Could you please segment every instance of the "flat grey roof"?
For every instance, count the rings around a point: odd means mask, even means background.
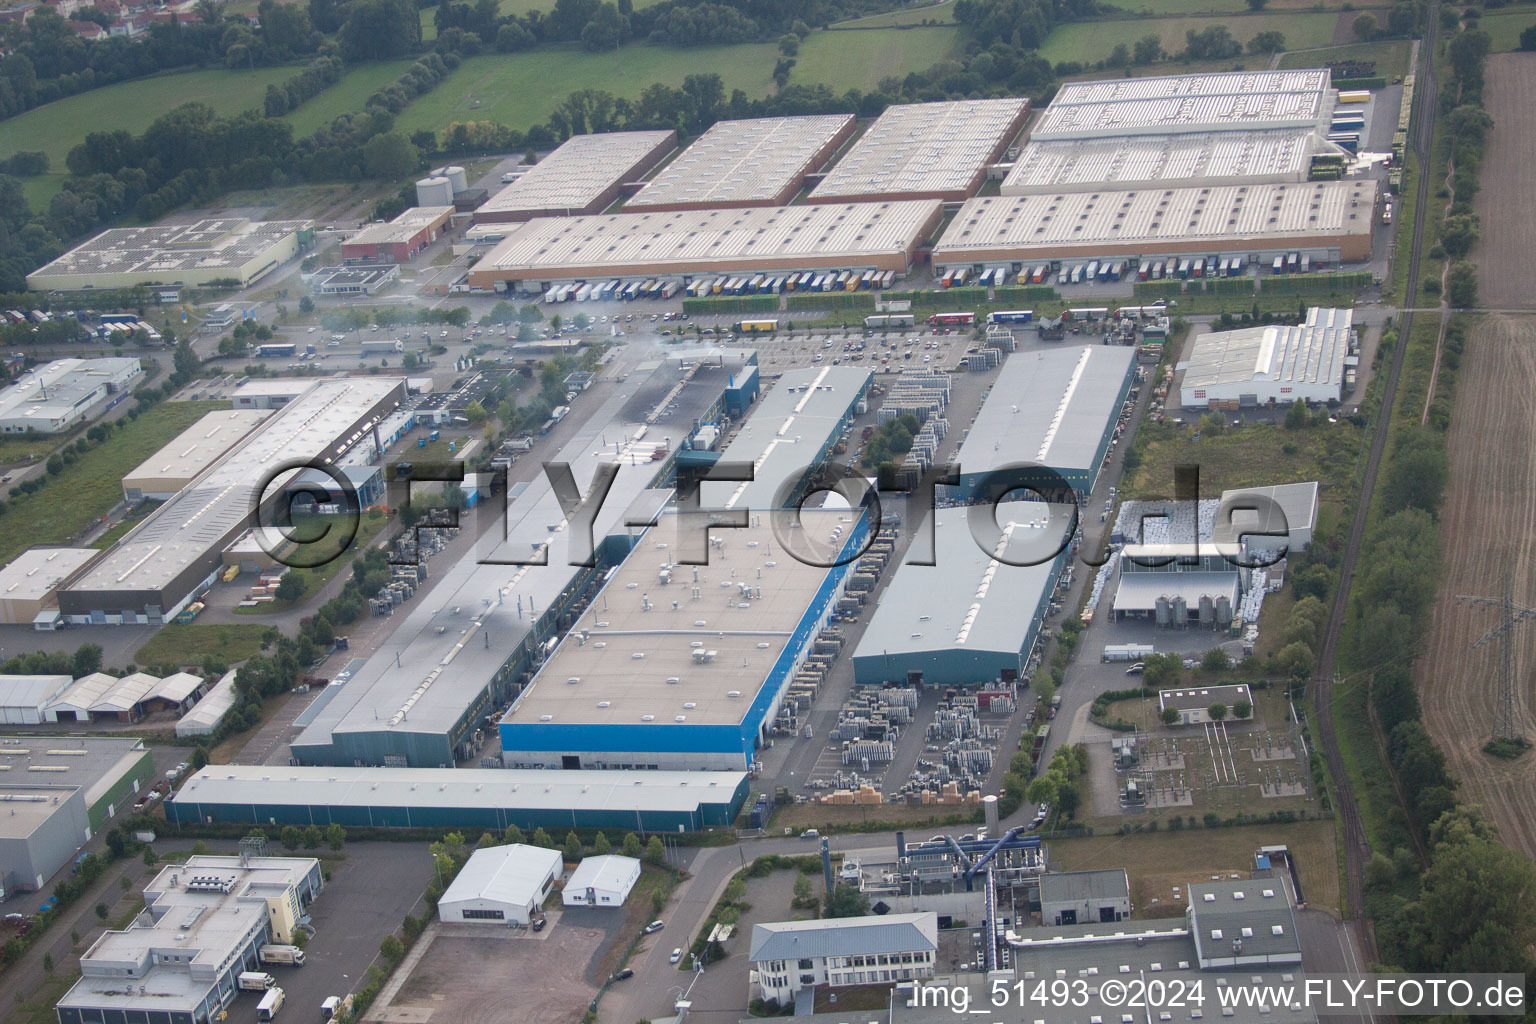
[[[1182,710],[1207,709],[1213,702],[1224,702],[1230,707],[1237,700],[1251,700],[1251,693],[1246,683],[1184,687],[1164,689],[1159,692],[1159,707],[1172,707]]]
[[[1312,155],[1326,145],[1313,129],[1296,129],[1123,136],[1028,142],[1001,186],[1002,196],[1048,193],[1194,185],[1306,181]]]
[[[70,357],[55,360],[26,371],[14,382],[0,391],[0,420],[36,416],[42,419],[50,419],[67,413],[107,383],[138,375],[141,366],[140,359],[112,357],[88,359]]]
[[[1181,387],[1185,390],[1262,383],[1278,385],[1301,384],[1342,386],[1352,329],[1353,309],[1309,308],[1305,324],[1293,326],[1260,326],[1198,335],[1186,362]]]
[[[694,812],[701,803],[729,803],[746,774],[742,772],[584,770],[571,772],[509,769],[443,769],[216,765],[197,772],[168,800],[187,804],[245,805],[276,804],[339,807],[420,806],[427,804],[449,808],[567,809],[572,808]]]
[[[423,206],[408,208],[388,222],[368,225],[356,234],[344,241],[344,245],[373,245],[406,242],[422,230],[447,219],[454,211],[454,206]]]
[[[477,209],[477,215],[565,209],[579,210],[598,200],[605,191],[620,183],[650,155],[675,140],[675,131],[632,131],[574,135],[511,183],[496,193]]]
[[[523,489],[500,498],[507,503],[504,535],[494,529],[482,537],[473,554],[435,572],[443,573],[429,597],[417,601],[377,651],[293,743],[295,747],[330,743],[332,734],[387,731],[444,733],[452,728],[530,630],[534,620],[548,609],[582,569],[570,565],[570,537],[564,514],[546,476],[541,475]],[[605,399],[587,410],[574,436],[550,461],[568,463],[579,488],[586,494],[599,464],[617,464],[619,470],[594,525],[595,539],[626,532],[625,511],[654,484],[659,470],[650,453],[663,444],[675,451],[698,417],[722,394],[729,377],[751,353],[738,351],[723,356],[716,351],[685,356],[697,384],[679,389],[679,360],[673,358],[639,365]],[[529,558],[547,544],[547,565],[480,564],[491,559]],[[580,402],[595,402],[590,391]]]
[[[503,719],[504,723],[529,725],[550,721],[560,724],[736,724],[742,720],[830,570],[795,557],[776,536],[769,516],[755,516],[748,528],[711,531],[707,566],[679,565],[689,533],[701,528],[702,515],[671,514],[645,535],[609,580]],[[800,520],[806,537],[824,538],[851,533],[858,512],[805,509]]]
[[[899,254],[904,257],[940,211],[934,200],[902,201],[645,212],[536,218],[510,232],[470,272],[493,270],[559,279],[563,268],[602,268],[603,273],[622,274],[632,267],[654,268],[653,273],[721,272],[774,265],[774,261],[825,257],[856,265]]]
[[[271,413],[266,410],[218,410],[207,414],[123,477],[124,487],[134,486],[141,480],[157,481],[162,479],[195,476],[215,461]]]
[[[1224,491],[1221,496],[1211,539],[1218,543],[1236,543],[1243,533],[1272,533],[1280,531],[1311,530],[1315,525],[1318,504],[1319,486],[1317,480],[1265,487],[1243,488]],[[1261,498],[1270,500],[1284,518],[1283,524],[1273,511],[1249,511],[1241,507]],[[1262,543],[1261,538],[1254,538],[1255,542]]]
[[[760,923],[753,926],[749,957],[750,962],[905,952],[937,950],[937,915],[933,911],[848,918]]]
[[[1029,109],[1029,100],[1004,98],[897,105],[887,108],[809,194],[811,202],[871,196],[946,193],[968,190],[996,152],[1016,135]]]
[[[66,577],[98,555],[100,550],[91,548],[51,547],[35,547],[27,550],[0,570],[0,600],[34,601],[43,599],[57,587]]]
[[[257,489],[273,467],[296,460],[333,462],[367,435],[362,429],[350,434],[361,420],[393,411],[392,392],[404,395],[403,380],[389,377],[352,377],[319,382],[266,421],[260,428],[127,534],[101,561],[66,589],[71,592],[150,590],[165,587],[249,517],[258,497]]]
[[[1377,189],[1374,178],[1287,184],[1262,184],[1049,193],[1023,196],[980,197],[967,202],[945,230],[934,250],[935,263],[968,262],[976,251],[1054,246],[1062,250],[1091,250],[1095,247],[1178,243],[1195,252],[1205,246],[1337,235],[1369,235],[1372,230]]]
[[[106,230],[27,276],[45,278],[133,273],[171,273],[187,270],[204,271],[221,268],[238,269],[293,235],[314,226],[311,220],[280,220],[256,222],[243,218],[209,218],[189,224],[168,224]]]
[[[1300,956],[1301,946],[1289,894],[1281,879],[1262,878],[1195,883],[1190,885],[1188,911],[1192,934],[1203,959],[1221,960],[1234,956],[1233,940],[1241,940],[1241,956]]]
[[[1067,532],[1072,520],[1072,506],[1010,500],[997,507],[996,520],[1001,533],[992,552],[984,551],[972,534],[966,506],[934,510],[934,565],[901,564],[882,596],[854,654],[855,659],[946,650],[1019,652],[1032,625],[1031,616],[1053,583],[1053,557],[1046,557],[1069,539]],[[996,554],[1016,562],[1044,560],[1039,565],[1011,565],[996,560]],[[915,538],[926,537],[927,522],[916,527]]]
[[[0,794],[26,794],[35,787],[83,789],[87,806],[95,802],[147,753],[142,740],[58,735],[9,735],[0,737]],[[12,822],[0,817],[0,836],[14,836],[13,827],[22,827],[24,836],[32,829],[20,821]],[[18,806],[29,801],[16,801]]]
[[[814,166],[818,157],[842,135],[852,130],[855,119],[851,113],[815,116],[766,118],[717,122],[656,175],[625,204],[626,210],[664,204],[710,204],[722,206],[773,201],[791,187],[795,187]]]
[[[1318,127],[1329,117],[1333,103],[1328,70],[1307,70],[1216,73],[1070,83],[1063,85],[1031,130],[1031,138],[1038,140],[1151,133],[1212,131],[1239,128]]]
[[[1010,463],[1031,462],[1059,469],[1088,470],[1095,468],[1104,431],[1118,416],[1121,388],[1136,358],[1133,348],[1123,346],[1083,345],[1032,352],[1018,352],[1008,356],[959,453],[960,470],[966,474],[980,474]]]
[[[1103,869],[1099,870],[1054,873],[1046,873],[1040,877],[1040,898],[1042,903],[1050,902],[1124,898],[1129,898],[1128,878],[1124,869]]]
[[[843,420],[873,380],[872,370],[849,366],[823,366],[788,370],[764,393],[719,458],[721,463],[751,463],[755,477],[751,482],[704,481],[699,485],[701,509],[724,508],[758,511],[777,507],[777,493],[791,480],[797,483],[833,444]]]
[[[1147,612],[1155,610],[1158,599],[1162,597],[1183,597],[1189,610],[1197,609],[1201,598],[1205,596],[1216,598],[1224,596],[1230,600],[1232,611],[1236,614],[1240,597],[1240,579],[1235,567],[1232,572],[1183,571],[1153,572],[1122,572],[1116,588],[1113,604],[1114,611]]]

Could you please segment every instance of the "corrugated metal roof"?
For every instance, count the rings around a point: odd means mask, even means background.
[[[624,205],[628,210],[653,205],[683,203],[712,203],[722,205],[773,200],[784,190],[804,178],[817,154],[854,123],[851,113],[819,116],[766,118],[718,122],[663,169]]]
[[[1312,154],[1324,144],[1314,131],[1305,128],[1268,131],[1243,131],[1127,136],[1030,142],[1024,148],[1000,189],[1005,196],[1076,191],[1094,191],[1179,185],[1306,181]]]
[[[581,891],[587,888],[612,891],[626,890],[638,872],[641,862],[632,858],[610,854],[583,858],[566,882],[566,890]]]
[[[478,214],[582,208],[595,201],[608,189],[621,182],[634,166],[675,134],[669,131],[635,131],[591,134],[573,136],[510,184],[495,194],[477,210]]]
[[[15,708],[36,710],[45,707],[71,684],[70,675],[0,675],[0,708]]]
[[[750,962],[906,952],[937,950],[937,915],[932,912],[915,913],[819,920],[776,922],[753,925]]]
[[[1296,71],[1219,73],[1070,83],[1062,87],[1032,129],[1031,138],[1039,140],[1155,132],[1218,130],[1227,128],[1319,127],[1332,108],[1328,70],[1300,70]]]
[[[1042,903],[1102,899],[1129,898],[1128,878],[1124,869],[1106,869],[1102,870],[1053,873],[1048,873],[1040,877],[1040,899]]]
[[[1252,327],[1198,335],[1187,359],[1181,386],[1184,390],[1261,382],[1281,384],[1316,384],[1341,386],[1352,332],[1352,309],[1313,308],[1309,309],[1303,325]]]

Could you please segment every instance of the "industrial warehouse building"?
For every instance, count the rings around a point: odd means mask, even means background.
[[[1120,575],[1113,602],[1113,614],[1118,620],[1129,617],[1152,619],[1158,625],[1177,629],[1196,624],[1211,629],[1225,630],[1237,615],[1245,585],[1240,563],[1247,557],[1238,544],[1218,544],[1210,541],[1199,543],[1129,544],[1122,548],[1118,562]]]
[[[122,398],[144,373],[139,359],[109,357],[93,359],[67,358],[55,360],[27,371],[0,392],[0,433],[27,433],[56,434],[84,422]]]
[[[58,1024],[97,1024],[132,1021],[142,1024],[206,1024],[222,1019],[239,992],[237,984],[240,973],[260,969],[258,951],[264,943],[293,943],[299,920],[324,886],[319,862],[313,858],[208,856],[196,855],[179,864],[167,864],[144,889],[145,909],[126,929],[105,931],[81,957],[81,976],[57,1004]]]
[[[676,771],[589,771],[574,773],[496,769],[397,769],[382,773],[376,768],[218,765],[196,773],[164,804],[168,821],[261,823],[374,827],[487,829],[500,833],[513,824],[524,830],[585,828],[669,832],[727,826],[734,821],[749,793],[749,774],[742,772]]]
[[[402,263],[410,259],[435,241],[443,234],[454,212],[454,206],[420,206],[408,208],[387,223],[371,224],[341,243],[342,260],[349,262],[365,261]]]
[[[775,515],[751,516],[747,528],[717,529],[709,535],[706,565],[690,564],[692,547],[704,548],[703,523],[709,512],[672,514],[646,533],[633,554],[615,572],[500,723],[502,758],[509,767],[738,770],[748,768],[768,737],[789,682],[809,654],[816,635],[829,620],[869,526],[861,511],[804,509],[798,531],[775,529]],[[819,561],[846,560],[828,569],[786,549],[792,538],[818,544]]]
[[[856,200],[894,200],[927,198],[956,204],[975,195],[986,177],[988,166],[1000,159],[1023,128],[1029,113],[1029,100],[1006,98],[888,106],[807,196],[811,203],[840,203]]]
[[[54,720],[47,715],[50,704],[68,688],[72,681],[70,675],[0,675],[0,725],[34,725]]]
[[[1090,493],[1116,432],[1118,419],[1135,373],[1135,351],[1130,347],[1091,345],[1010,355],[960,449],[958,497],[969,502],[980,497],[984,486],[999,494],[1004,484],[1059,489],[1054,476],[1029,470],[1028,466],[1042,467],[1059,476],[1074,493]],[[1005,467],[1015,467],[1004,477],[991,475]]]
[[[1126,920],[1132,915],[1128,879],[1125,869],[1103,869],[1077,872],[1048,872],[1040,877],[1039,888],[1041,922],[1046,927],[1092,923],[1110,923]]]
[[[1261,131],[1198,132],[1033,141],[1026,144],[1000,188],[1003,196],[1014,196],[1177,187],[1307,182],[1313,155],[1336,149],[1314,130],[1302,128]]]
[[[622,906],[641,874],[641,863],[638,859],[610,854],[583,858],[563,888],[562,901],[565,906]]]
[[[231,669],[210,688],[199,701],[178,720],[175,727],[175,733],[178,739],[187,739],[210,735],[216,730],[236,701],[234,686],[237,670]]]
[[[1224,491],[1220,500],[1211,539],[1219,544],[1240,544],[1248,554],[1262,550],[1278,550],[1282,544],[1291,552],[1300,552],[1310,546],[1318,515],[1319,485],[1315,480],[1260,488],[1247,488]]]
[[[31,624],[38,629],[51,629],[57,616],[55,593],[58,586],[100,553],[92,548],[40,547],[28,549],[0,570],[0,624]]]
[[[521,222],[540,217],[561,217],[595,214],[605,209],[621,194],[624,184],[639,180],[676,148],[676,131],[634,131],[573,136],[474,211],[476,224]]]
[[[1008,501],[997,507],[995,536],[975,536],[967,507],[940,508],[933,513],[933,565],[903,563],[884,592],[853,656],[855,682],[866,684],[893,682],[905,684],[958,685],[1017,680],[1023,675],[1067,558],[1073,518],[1072,507],[1032,501]],[[925,523],[915,536],[928,536]]]
[[[1112,257],[1142,258],[1163,255],[1235,256],[1254,262],[1276,254],[1298,252],[1328,263],[1369,258],[1378,185],[1374,178],[1293,183],[1064,192],[976,198],[967,202],[939,238],[933,257],[934,268]]]
[[[756,394],[755,353],[698,351],[635,370],[582,419],[568,443],[550,461],[567,464],[584,495],[602,466],[618,468],[591,528],[596,553],[591,566],[570,564],[586,560],[546,475],[510,487],[500,544],[441,569],[430,602],[415,602],[400,625],[345,685],[328,687],[299,724],[305,727],[289,748],[298,764],[446,766],[473,756],[494,733],[496,721],[535,665],[570,624],[574,607],[590,598],[604,572],[621,558],[672,493],[665,485],[680,447],[702,425],[719,422],[722,415],[738,416]],[[535,557],[544,564],[519,564]]]
[[[1338,403],[1343,396],[1346,367],[1351,364],[1358,345],[1353,329],[1351,309],[1309,308],[1305,323],[1296,326],[1268,325],[1198,335],[1186,356],[1180,387],[1180,404],[1186,408],[1236,409],[1301,401],[1309,403]]]
[[[153,455],[122,478],[124,499],[133,504],[146,499],[168,500],[248,435],[268,414],[252,410],[223,410],[208,413]]]
[[[253,507],[276,499],[281,489],[282,467],[315,461],[337,462],[358,445],[372,444],[372,429],[398,410],[405,398],[404,381],[397,378],[373,377],[321,381],[311,386],[122,538],[98,562],[58,591],[60,612],[73,624],[168,622],[222,566],[222,550],[250,527]]]
[[[563,872],[563,859],[560,851],[522,844],[511,844],[478,849],[473,853],[438,902],[438,920],[449,923],[512,922],[525,925],[537,914]]]
[[[192,223],[109,229],[26,276],[30,291],[130,288],[140,285],[169,286],[197,286],[232,280],[244,288],[314,244],[314,222],[305,220],[255,222],[242,218],[200,220]]]
[[[1076,82],[1063,84],[1031,129],[1031,141],[1167,134],[1171,132],[1215,132],[1237,130],[1307,129],[1324,132],[1330,123],[1334,100],[1329,70],[1324,69],[1284,71],[1234,72]]]
[[[854,131],[855,117],[849,114],[767,118],[718,122],[663,168],[624,204],[626,210],[667,210],[787,205],[801,189],[807,174],[820,169]]]
[[[543,290],[550,281],[664,275],[685,277],[698,274],[858,268],[906,273],[919,245],[931,235],[943,210],[937,201],[925,200],[611,214],[602,216],[535,219],[511,233],[468,271],[470,287],[488,290]]]
[[[8,810],[0,819],[0,889],[6,894],[41,889],[55,872],[68,863],[83,845],[154,780],[152,757],[141,740],[91,737],[8,735],[0,738],[0,800]]]

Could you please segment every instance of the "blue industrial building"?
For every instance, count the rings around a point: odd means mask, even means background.
[[[394,828],[448,828],[502,831],[513,824],[525,830],[591,828],[647,832],[693,831],[731,825],[747,798],[750,778],[745,772],[671,771],[644,772],[592,771],[575,774],[497,769],[392,769],[218,765],[197,772],[163,805],[170,824],[208,822]]]
[[[1119,418],[1135,375],[1135,349],[1124,346],[1091,345],[1040,351],[1017,352],[1009,356],[959,452],[960,481],[955,496],[965,501],[987,500],[1011,488],[1032,487],[1048,500],[1072,500],[1091,492],[1113,442],[1119,438]]]

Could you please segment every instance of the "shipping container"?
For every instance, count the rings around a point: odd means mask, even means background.
[[[1099,267],[1100,265],[1098,261],[1091,261],[1087,266],[1084,272],[1084,281],[1091,281],[1097,278]]]
[[[1012,311],[996,311],[989,314],[988,319],[988,324],[1013,323],[1028,323],[1033,321],[1033,310],[1014,310]]]

